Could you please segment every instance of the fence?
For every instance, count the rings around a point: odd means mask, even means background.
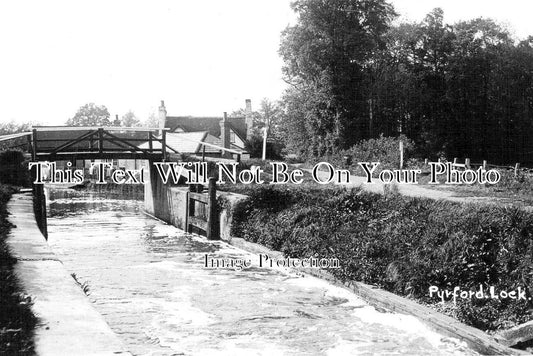
[[[494,168],[502,170],[514,170],[514,175],[516,178],[520,169],[520,163],[517,163],[513,166],[506,166],[489,164],[486,159],[479,163],[471,163],[470,158],[465,158],[464,163],[458,163],[458,158],[454,158],[452,165],[452,168],[461,169],[471,169],[474,167],[481,167],[485,170]],[[425,164],[428,165],[428,159],[425,159]],[[439,163],[442,160],[439,158]]]

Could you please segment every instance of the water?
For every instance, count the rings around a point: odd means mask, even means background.
[[[457,340],[445,338],[429,330],[413,317],[377,311],[351,293],[315,278],[298,276],[285,271],[254,267],[241,270],[204,268],[205,253],[218,257],[257,258],[221,242],[210,242],[150,218],[142,213],[142,203],[134,200],[104,199],[98,196],[62,190],[52,192],[50,196],[48,225],[49,243],[69,271],[77,275],[78,280],[89,283],[91,301],[134,355],[294,355],[429,354],[474,354]]]

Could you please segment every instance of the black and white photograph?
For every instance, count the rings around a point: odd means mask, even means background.
[[[533,349],[533,3],[529,0],[140,0],[46,1],[0,1],[0,355],[40,356],[315,355],[532,355]]]

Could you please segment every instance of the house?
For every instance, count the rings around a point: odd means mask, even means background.
[[[218,146],[223,148],[241,152],[244,158],[249,157],[245,149],[245,142],[252,134],[253,124],[251,100],[247,99],[245,102],[245,116],[239,117],[229,117],[225,114],[220,117],[167,116],[167,112],[163,100],[159,109],[159,127],[168,129],[166,136],[167,145],[181,153],[214,156],[231,157],[231,155],[212,146]],[[192,141],[198,145],[191,145]],[[202,143],[207,143],[211,145],[202,145]]]

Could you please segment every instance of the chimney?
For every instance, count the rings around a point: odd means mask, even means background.
[[[245,114],[246,134],[246,138],[248,141],[251,137],[253,132],[253,119],[252,112],[251,99],[246,99],[245,102]]]
[[[161,99],[161,104],[159,108],[159,124],[160,132],[159,132],[162,136],[162,129],[165,128],[167,111],[166,110],[163,99],[162,101]]]
[[[229,149],[231,148],[230,135],[230,125],[228,120],[227,119],[227,114],[228,113],[224,112],[224,116],[222,121],[220,123],[221,133],[220,138],[222,147]],[[222,153],[222,157],[227,157],[231,158],[232,157],[231,153],[223,151]]]

